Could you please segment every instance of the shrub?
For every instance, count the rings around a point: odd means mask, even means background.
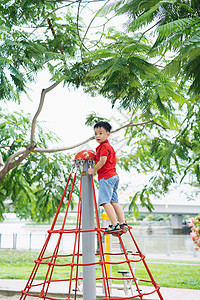
[[[192,218],[190,223],[189,224],[190,228],[191,226],[191,232],[190,234],[193,241],[195,245],[194,247],[197,251],[198,250],[200,249],[200,214],[194,218]]]

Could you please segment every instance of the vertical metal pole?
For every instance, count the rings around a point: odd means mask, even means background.
[[[88,175],[88,164],[87,160],[84,161],[83,170],[82,192],[81,197],[82,195],[82,230],[94,230],[94,201],[93,197],[91,179],[91,175]],[[91,300],[96,299],[96,281],[95,268],[95,264],[93,265],[83,266],[83,300]],[[82,254],[83,264],[91,264],[95,263],[95,232],[82,232]]]
[[[32,233],[30,233],[29,236],[29,250],[31,250],[31,246],[32,238]]]
[[[167,256],[170,256],[170,244],[169,233],[167,233],[166,236],[166,244],[167,252]]]
[[[197,253],[195,252],[198,252],[194,249],[193,248],[194,253],[193,251],[194,255],[194,257],[197,257]]]
[[[146,247],[144,246],[146,246],[145,243],[146,236],[143,234],[142,237],[142,250],[143,254],[146,254]]]
[[[17,233],[13,233],[13,249],[16,249],[17,245]]]

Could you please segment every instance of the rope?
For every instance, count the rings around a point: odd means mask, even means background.
[[[81,169],[80,183],[78,201],[78,208],[75,228],[67,229],[65,227],[76,181],[77,174],[76,173],[80,162],[78,162],[75,171],[64,217],[61,228],[59,229],[54,229],[70,182],[73,169],[69,175],[65,188],[51,227],[48,231],[48,236],[37,259],[35,260],[35,264],[30,276],[19,300],[25,300],[27,296],[29,297],[53,300],[64,300],[49,295],[48,291],[51,284],[54,283],[64,282],[68,291],[66,300],[74,299],[76,300],[78,296],[79,282],[83,280],[82,276],[80,274],[80,269],[86,266],[91,266],[100,267],[101,275],[96,278],[96,281],[102,281],[104,295],[103,298],[97,298],[103,300],[117,300],[116,296],[111,296],[111,292],[109,282],[112,280],[119,283],[123,283],[126,281],[130,283],[131,291],[134,285],[136,289],[136,293],[129,296],[125,295],[124,297],[120,298],[125,300],[139,298],[143,300],[145,296],[157,293],[160,300],[164,300],[160,292],[160,287],[155,281],[146,263],[145,258],[135,240],[131,231],[131,227],[129,225],[127,234],[129,234],[131,240],[136,249],[136,253],[130,253],[127,251],[123,241],[123,236],[117,235],[121,251],[113,253],[104,252],[103,241],[102,237],[106,234],[105,229],[100,227],[99,217],[94,184],[93,177],[91,174],[92,198],[93,196],[95,214],[96,226],[94,229],[88,230],[83,230],[81,227],[82,214],[81,197],[83,176],[86,176]],[[95,253],[95,262],[85,263],[82,262],[81,241],[82,234],[86,232],[95,232],[98,239],[99,249],[99,253]],[[70,254],[59,254],[60,245],[63,234],[74,234],[74,243],[72,251]],[[128,267],[129,276],[119,277],[108,275],[106,265],[116,265]],[[138,263],[138,261],[142,263],[150,279],[141,279],[137,278],[131,266],[132,263]],[[53,276],[55,267],[64,268],[70,270],[69,278],[53,279]],[[59,236],[52,255],[45,255],[49,243],[52,235],[56,234]],[[47,266],[47,270],[43,281],[39,283],[34,282],[36,276],[40,265]],[[142,292],[139,286],[139,281],[153,286],[153,289],[149,292]],[[36,292],[32,293],[31,290],[36,288],[40,288],[40,292],[38,295]],[[106,255],[109,255],[111,261],[106,261]],[[61,258],[66,260],[66,262],[59,262]],[[116,260],[112,261],[112,256]]]
[[[50,231],[43,247],[39,255],[38,260],[39,261],[41,261],[43,256],[45,252],[51,236],[52,231],[53,231],[55,225],[61,208],[66,192],[71,178],[72,170],[71,171],[68,178],[63,194],[61,198],[61,200],[59,204],[58,209],[54,218]],[[35,277],[39,267],[39,263],[36,263],[35,261],[35,265],[33,269],[25,287],[24,291],[22,291],[22,295],[20,298],[20,300],[26,299],[26,297],[24,292],[25,290],[29,291]],[[23,297],[24,295],[25,297]]]

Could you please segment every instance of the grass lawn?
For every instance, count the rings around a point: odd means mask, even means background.
[[[200,285],[200,264],[192,262],[187,266],[188,262],[179,261],[181,264],[173,264],[177,261],[171,260],[159,260],[157,264],[155,260],[149,260],[147,264],[155,280],[160,286],[167,287],[186,288],[195,289],[199,289]],[[38,256],[38,252],[26,251],[2,250],[0,252],[0,279],[28,279],[34,266],[34,261]],[[53,279],[65,279],[70,277],[70,267],[58,267],[58,266],[54,268]],[[135,264],[136,266],[135,275],[137,278],[149,280],[149,277],[144,266],[142,262],[139,262]],[[36,279],[44,279],[48,266],[46,265],[40,265],[37,275]],[[112,274],[113,277],[119,277],[118,270],[121,269],[129,269],[118,265],[113,265]],[[72,259],[59,258],[59,263],[64,263],[62,264],[70,263]],[[96,277],[101,276],[101,270],[97,268],[97,272]]]

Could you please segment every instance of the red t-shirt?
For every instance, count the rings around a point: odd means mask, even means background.
[[[108,141],[109,140],[106,140],[96,148],[96,164],[99,161],[101,156],[106,156],[107,158],[106,162],[102,168],[97,171],[98,175],[98,180],[102,179],[103,177],[106,179],[107,179],[115,175],[117,175],[116,170],[116,156],[115,152],[113,148]]]

